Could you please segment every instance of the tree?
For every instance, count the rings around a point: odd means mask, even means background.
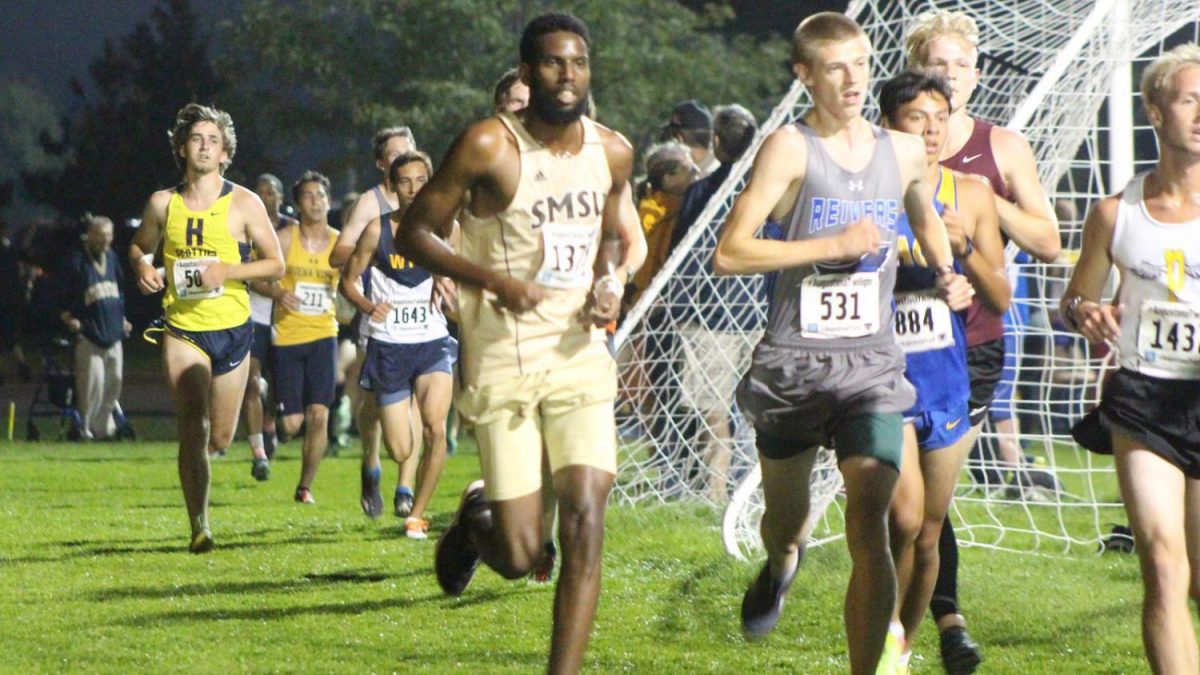
[[[778,38],[723,37],[718,31],[732,16],[727,3],[711,2],[702,16],[674,2],[645,3],[640,0],[580,0],[555,3],[533,0],[506,3],[487,0],[246,0],[239,22],[227,26],[230,49],[221,72],[244,75],[235,86],[238,99],[255,101],[256,125],[280,144],[308,143],[318,136],[340,152],[324,170],[369,166],[369,139],[376,128],[393,124],[410,125],[422,147],[440,158],[455,135],[471,122],[489,114],[492,85],[505,70],[516,65],[519,35],[527,19],[552,8],[572,11],[588,23],[593,37],[593,89],[601,121],[637,140],[659,127],[678,101],[694,97],[713,105],[737,101],[763,113],[782,95],[787,79],[785,43]]]
[[[22,219],[30,216],[19,187],[22,173],[33,171],[51,171],[61,167],[62,161],[46,152],[44,143],[53,144],[61,139],[61,130],[54,105],[42,91],[24,82],[9,80],[0,83],[0,157],[6,158],[0,165],[0,208],[14,207],[19,212],[18,217]]]
[[[64,165],[60,170],[27,172],[25,184],[33,196],[72,217],[87,211],[103,213],[117,219],[140,215],[148,193],[176,182],[180,174],[171,156],[166,135],[179,108],[191,101],[216,103],[223,87],[214,70],[208,50],[209,36],[202,30],[188,0],[165,0],[153,10],[148,21],[137,24],[132,32],[117,42],[107,41],[102,54],[89,67],[95,95],[88,97],[78,80],[72,83],[77,101],[76,114],[63,120],[63,141],[44,143],[47,152],[62,158]]]

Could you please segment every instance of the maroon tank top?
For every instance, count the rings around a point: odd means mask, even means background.
[[[944,166],[961,173],[981,176],[988,180],[994,192],[1004,200],[1012,202],[1012,197],[995,161],[990,136],[994,125],[975,118],[973,131],[964,146],[953,156],[940,162]],[[1002,316],[987,306],[976,296],[968,309],[966,326],[968,348],[1003,338],[1004,330]],[[1007,245],[1007,237],[1001,232],[1002,239]]]

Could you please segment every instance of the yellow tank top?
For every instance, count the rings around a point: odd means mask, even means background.
[[[172,195],[168,205],[163,246],[166,280],[166,292],[163,299],[166,322],[176,328],[191,331],[221,330],[240,326],[249,319],[249,300],[245,281],[227,279],[221,288],[207,289],[200,286],[200,274],[204,268],[216,262],[236,264],[247,261],[251,245],[237,241],[228,231],[228,216],[233,197],[233,183],[225,181],[220,195],[210,207],[199,211],[189,210],[177,189]]]
[[[341,272],[331,267],[329,259],[338,235],[337,231],[326,225],[327,243],[319,252],[310,252],[303,246],[300,225],[292,225],[287,228],[291,236],[291,242],[286,255],[286,272],[280,283],[284,289],[296,295],[301,302],[298,310],[289,310],[281,303],[275,302],[273,317],[273,334],[274,344],[282,346],[305,344],[337,335],[336,308],[334,300]]]
[[[545,299],[533,310],[521,315],[495,309],[490,301],[494,295],[475,288],[460,289],[460,370],[465,385],[484,385],[585,360],[609,358],[603,331],[581,315],[592,286],[592,270],[598,248],[603,207],[612,186],[612,178],[597,123],[583,116],[583,146],[577,155],[560,158],[531,136],[514,114],[503,113],[498,116],[516,138],[520,155],[520,182],[511,204],[501,213],[480,220],[463,209],[461,254],[475,263],[519,279],[536,282],[543,287]]]

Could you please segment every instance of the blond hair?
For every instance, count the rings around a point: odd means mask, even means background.
[[[794,64],[812,65],[817,49],[826,44],[846,41],[865,35],[859,24],[846,15],[834,12],[819,12],[806,18],[797,26],[792,39],[792,60]]]
[[[1161,55],[1148,66],[1141,77],[1140,88],[1144,106],[1161,107],[1169,103],[1165,98],[1167,92],[1171,89],[1174,76],[1182,69],[1191,66],[1200,66],[1200,45],[1188,43],[1180,45]]]
[[[904,49],[909,67],[923,66],[925,61],[930,43],[941,37],[948,36],[959,37],[969,44],[973,50],[978,51],[979,43],[979,31],[976,21],[969,15],[960,11],[934,10],[921,13],[914,20],[905,37]]]
[[[220,164],[220,168],[222,175],[232,162],[236,152],[237,140],[233,121],[229,114],[216,108],[195,103],[189,103],[178,111],[173,128],[168,133],[174,159],[177,165],[181,170],[185,168],[181,152],[187,142],[193,127],[199,122],[211,122],[217,126],[222,135],[224,148],[228,158]]]

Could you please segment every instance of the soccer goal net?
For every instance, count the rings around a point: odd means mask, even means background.
[[[961,478],[952,515],[961,543],[1025,551],[1095,547],[1115,525],[1125,522],[1111,462],[1075,446],[1068,429],[1098,397],[1100,377],[1109,360],[1062,327],[1056,307],[1077,255],[1084,212],[1096,198],[1119,190],[1135,171],[1148,167],[1156,156],[1155,142],[1142,113],[1135,85],[1146,62],[1178,43],[1197,40],[1199,14],[1192,0],[974,0],[915,2],[853,0],[847,12],[865,28],[876,50],[874,76],[877,83],[903,69],[902,38],[915,15],[932,8],[963,10],[975,18],[981,30],[981,81],[968,108],[974,116],[1023,132],[1035,151],[1041,181],[1059,213],[1064,255],[1054,264],[1035,262],[1009,245],[1008,260],[1015,291],[1006,327],[1014,386],[1000,390],[996,410]],[[724,216],[745,183],[755,150],[747,153],[667,259],[618,332],[621,391],[617,414],[621,453],[617,494],[626,501],[699,500],[725,509],[723,532],[728,552],[745,558],[762,548],[757,526],[763,508],[752,432],[739,413],[732,393],[764,328],[768,282],[762,275],[718,278],[711,274],[711,257]],[[822,448],[812,479],[813,544],[841,536],[840,478],[831,453]],[[755,146],[775,128],[795,121],[809,107],[804,91],[796,82],[761,127]]]

